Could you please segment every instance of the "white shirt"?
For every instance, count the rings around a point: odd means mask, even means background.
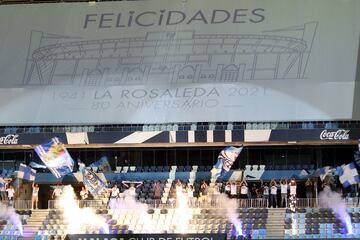
[[[119,193],[119,188],[115,187],[113,189],[112,187],[111,193],[111,197],[118,197]]]
[[[241,194],[243,195],[247,195],[248,193],[248,187],[246,186],[241,186]]]
[[[187,188],[187,193],[188,197],[192,198],[193,196],[193,194],[194,190],[190,188]]]
[[[264,186],[263,193],[265,195],[269,195],[269,187],[268,186]]]
[[[290,195],[296,195],[296,190],[297,186],[295,185],[290,185]]]
[[[13,188],[9,188],[6,190],[8,194],[8,198],[13,198],[15,193],[15,190]]]
[[[33,196],[38,196],[39,188],[40,187],[34,187],[32,193]]]
[[[230,187],[230,194],[232,195],[236,195],[237,193],[237,186],[235,184],[231,184]]]
[[[220,191],[219,186],[215,185],[213,189],[213,194],[215,195],[219,195],[220,193]]]
[[[62,192],[62,189],[60,188],[55,188],[54,191],[54,195],[57,197],[61,196]]]
[[[287,194],[288,186],[287,184],[281,184],[281,194]]]
[[[176,185],[176,193],[177,195],[182,193],[183,190],[182,185]]]
[[[275,186],[271,186],[270,191],[271,189],[271,194],[272,194],[276,195],[277,193],[277,187]]]
[[[230,191],[230,186],[228,185],[225,186],[225,191],[228,192]]]
[[[129,197],[130,196],[136,196],[136,188],[134,187],[130,187],[128,190]]]
[[[88,192],[85,190],[81,190],[80,192],[80,196],[82,200],[83,200],[87,199],[88,195]]]

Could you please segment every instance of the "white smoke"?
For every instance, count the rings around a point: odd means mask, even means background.
[[[319,193],[319,207],[324,208],[331,208],[333,211],[346,227],[347,231],[348,234],[352,234],[353,230],[350,217],[346,210],[346,205],[343,198],[342,198],[340,194],[331,190],[330,187],[326,186],[323,190],[323,191]]]
[[[175,217],[176,215],[178,219],[180,219],[179,223],[176,226],[175,230],[176,230],[181,233],[187,233],[189,230],[189,221],[192,217],[192,215],[193,215],[191,211],[189,211],[188,204],[189,200],[187,195],[185,195],[183,191],[176,191],[177,203],[177,207],[175,210]]]
[[[150,229],[153,224],[151,224],[151,218],[149,214],[147,213],[148,209],[148,207],[146,204],[138,202],[135,197],[131,195],[129,190],[124,191],[124,197],[122,198],[110,198],[109,202],[109,206],[112,211],[113,209],[114,219],[115,219],[121,216],[121,214],[126,214],[124,213],[131,210],[132,218],[139,219],[139,222],[141,222],[146,230],[151,233],[151,231],[154,229]]]
[[[225,194],[220,194],[218,198],[218,202],[220,205],[220,206],[225,208],[228,220],[232,223],[234,227],[236,232],[236,236],[241,236],[243,235],[242,228],[242,221],[238,218],[239,214],[237,213],[236,209],[238,209],[238,203],[236,199],[231,199]]]
[[[63,193],[59,199],[60,207],[63,211],[64,220],[67,222],[66,231],[67,233],[72,234],[86,233],[86,229],[90,229],[98,231],[99,227],[105,233],[109,233],[108,225],[106,223],[106,219],[96,214],[93,209],[89,208],[79,208],[73,188],[70,186],[65,186],[63,189]]]
[[[21,220],[19,215],[15,212],[14,208],[6,206],[6,205],[0,203],[0,219],[6,220],[16,227],[21,235],[23,235],[23,228]]]
[[[135,196],[131,196],[133,195],[129,194],[129,190],[125,190],[123,194],[124,194],[124,198],[110,198],[109,203],[109,205],[110,209],[114,210],[114,212],[121,210],[130,209],[135,209],[137,212],[142,213],[147,212],[148,208],[149,207],[145,204],[138,202],[135,198]]]

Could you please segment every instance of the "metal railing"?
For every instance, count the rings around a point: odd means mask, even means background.
[[[7,201],[2,201],[2,205],[3,204],[7,206],[10,206],[18,210],[24,210],[31,209],[32,207],[32,205],[31,200],[15,200],[11,201],[5,200]]]
[[[76,200],[78,207],[83,208],[87,207],[94,208],[105,208],[103,207],[108,205],[101,200]],[[51,209],[61,209],[60,203],[59,200],[49,200],[48,203],[48,208]]]
[[[14,205],[13,205],[15,209],[31,209],[32,207],[32,201],[30,200],[14,200],[14,204],[13,202]]]
[[[209,198],[205,199],[199,198],[188,199],[187,206],[191,208],[216,208],[221,207],[225,203],[220,202],[215,198]],[[251,199],[236,199],[238,208],[264,208],[273,207],[269,205],[271,204],[270,199],[261,198]],[[178,205],[176,199],[167,199],[167,201],[163,201],[160,199],[148,199],[144,200],[136,201],[140,203],[146,204],[150,207],[159,208],[176,208]],[[316,208],[320,207],[317,198],[297,198],[295,206],[298,208]],[[89,207],[97,209],[107,207],[107,202],[100,200],[77,200],[77,205],[81,208]],[[360,207],[359,202],[360,198],[344,198],[343,200],[347,208],[348,207]],[[23,200],[23,202],[16,203],[15,208],[18,209],[26,209],[28,205],[31,209],[31,201]],[[48,209],[57,209],[61,208],[58,200],[48,200]],[[281,201],[278,200],[277,203],[276,208],[289,207],[289,199],[286,203],[285,206],[281,206]]]

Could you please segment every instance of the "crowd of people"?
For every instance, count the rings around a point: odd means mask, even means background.
[[[8,204],[9,206],[13,206],[14,199],[15,197],[15,193],[16,193],[12,183],[12,179],[6,179],[0,178],[0,194],[1,202],[4,204]]]
[[[240,207],[247,207],[248,199],[253,199],[262,200],[261,207],[289,207],[289,199],[296,199],[298,190],[297,187],[297,183],[295,179],[288,180],[284,178],[277,182],[274,178],[269,182],[255,182],[249,183],[245,180],[237,181],[217,182],[213,184],[209,184],[206,180],[199,183],[191,184],[180,181],[182,180],[177,180],[173,186],[172,191],[170,191],[170,202],[175,201],[177,196],[181,193],[186,194],[191,204],[197,203],[200,204],[216,204],[218,197],[221,193],[225,193],[230,198],[235,199],[239,199],[240,203]],[[306,198],[309,199],[309,206],[310,204],[310,200],[314,197],[315,185],[310,179],[307,179],[305,183]]]
[[[262,207],[288,207],[290,198],[297,198],[297,183],[295,179],[288,180],[283,178],[278,181],[274,179],[269,182],[255,182],[249,183],[245,180],[239,181],[232,181],[222,182],[218,181],[213,184],[209,184],[209,182],[204,180],[193,184],[188,183],[179,179],[174,181],[169,193],[168,203],[172,205],[177,204],[179,195],[186,196],[189,205],[216,205],[220,194],[224,193],[230,198],[235,199],[239,199],[240,207],[248,207],[247,199],[253,199],[262,200]],[[129,196],[137,198],[139,191],[136,190],[144,183],[140,182],[133,182],[123,181],[120,183],[115,183],[107,191],[104,197],[107,201],[112,198],[122,198]],[[163,192],[163,188],[160,181],[156,181],[151,184],[152,197],[156,205],[160,204]],[[315,190],[313,181],[308,179],[305,183],[306,199],[313,199]],[[39,188],[37,184],[33,184],[32,207],[36,208],[38,204],[38,196]],[[86,200],[90,199],[90,194],[86,188],[82,187],[79,193],[80,200]],[[54,188],[52,195],[52,199],[56,199],[60,197],[62,193],[61,187],[59,185]]]
[[[292,201],[299,198],[309,200],[307,206],[311,206],[318,190],[317,182],[310,179],[303,181],[282,178],[277,180],[273,179],[267,182],[259,181],[235,181],[231,180],[227,181],[218,181],[211,183],[205,180],[201,181],[196,181],[192,184],[186,181],[178,180],[174,181],[166,199],[166,204],[174,205],[178,204],[178,195],[186,196],[189,206],[217,205],[220,194],[225,194],[232,199],[238,199],[240,207],[249,207],[249,203],[262,203],[254,207],[265,207],[274,208],[289,207]],[[129,196],[139,199],[143,189],[143,182],[125,181],[113,183],[108,189],[101,200],[106,203],[112,198],[122,198]],[[150,197],[157,206],[161,203],[164,203],[164,181],[154,181],[150,184],[147,182],[145,187],[151,191]],[[2,202],[12,205],[15,194],[15,190],[12,183],[6,182],[6,184],[0,185],[0,195]],[[32,183],[31,207],[34,209],[39,208],[39,192],[40,188],[38,184]],[[78,193],[79,200],[90,200],[94,199],[98,200],[101,198],[94,198],[83,185]],[[62,186],[58,184],[53,187],[50,199],[55,200],[59,198],[62,194]],[[356,193],[351,193],[350,197],[357,197]]]

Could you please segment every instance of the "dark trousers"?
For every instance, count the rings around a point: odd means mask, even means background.
[[[277,195],[275,194],[271,194],[270,197],[270,205],[271,203],[270,208],[271,206],[275,208],[276,206],[277,208]]]

